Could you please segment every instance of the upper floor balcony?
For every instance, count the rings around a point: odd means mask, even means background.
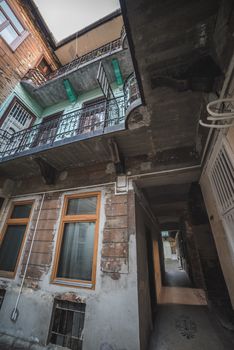
[[[141,101],[137,83],[134,74],[131,74],[126,81],[123,89],[124,93],[122,96],[107,100],[104,96],[94,103],[87,103],[84,107],[64,114],[48,117],[40,123],[29,127],[25,129],[12,134],[8,131],[0,129],[0,163],[3,163],[20,158],[27,158],[31,156],[35,157],[41,154],[46,157],[48,162],[53,164],[55,158],[59,158],[61,166],[63,155],[63,151],[67,148],[69,155],[64,158],[64,164],[72,159],[76,144],[81,143],[83,144],[85,140],[96,138],[102,139],[102,138],[118,131],[124,131],[126,127],[125,122],[127,117],[135,107],[140,105]]]
[[[125,31],[123,26],[120,37],[79,57],[64,65],[60,68],[45,76],[37,69],[30,69],[21,82],[24,87],[30,94],[41,106],[45,108],[67,99],[67,94],[66,89],[64,86],[64,80],[69,80],[69,84],[77,97],[81,93],[95,89],[97,86],[97,82],[96,78],[100,61],[102,62],[110,83],[111,84],[115,82],[119,79],[120,83],[126,80],[133,70],[133,66]]]

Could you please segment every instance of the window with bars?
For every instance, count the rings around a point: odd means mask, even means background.
[[[49,342],[53,344],[59,345],[74,350],[82,350],[84,324],[85,312],[86,304],[55,299],[53,312],[51,322],[49,338]]]
[[[229,238],[230,238],[230,242],[234,249],[234,160],[234,155],[227,140],[224,137],[217,145],[210,163],[208,169],[208,173],[215,196],[217,200],[218,206],[219,211]]]
[[[5,290],[4,289],[0,289],[0,310],[2,306],[2,305],[5,295]]]
[[[29,112],[29,110],[25,107],[15,98],[11,103],[8,108],[2,119],[0,128],[5,131],[10,132],[8,133],[13,134],[16,132],[20,131],[29,127],[35,119],[35,116]]]
[[[11,8],[6,0],[0,0],[0,35],[3,39],[10,47],[14,52],[22,42],[27,37],[28,33],[23,26]]]

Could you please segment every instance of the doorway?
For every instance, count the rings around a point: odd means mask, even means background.
[[[169,231],[161,231],[161,235],[163,250],[163,254],[164,262],[163,266],[164,270],[163,277],[164,275],[163,285],[170,287],[193,287],[187,271],[188,268],[185,256],[185,242],[183,241],[181,232],[178,230],[171,230]]]

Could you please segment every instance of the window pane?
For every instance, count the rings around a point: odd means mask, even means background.
[[[0,249],[0,270],[5,271],[14,272],[14,271],[19,253],[24,235],[26,227],[26,225],[8,225],[7,230],[3,239]]]
[[[5,290],[1,289],[0,290],[0,310],[4,299],[5,294]]]
[[[15,205],[13,211],[11,215],[11,218],[29,218],[30,214],[31,208],[32,205],[30,204],[26,204],[28,205]]]
[[[2,23],[6,22],[7,19],[6,18],[2,12],[0,10],[0,24],[4,24]]]
[[[82,223],[69,223],[65,224],[58,268],[57,277],[70,278],[68,279],[85,280],[90,281],[92,276],[93,249],[94,244],[95,224],[90,222]]]
[[[97,197],[91,197],[87,198],[81,198],[69,199],[68,203],[67,214],[68,215],[73,215],[92,214],[96,214]]]
[[[20,33],[21,33],[25,30],[24,29],[17,18],[14,14],[13,12],[6,2],[7,1],[2,1],[0,6],[12,22],[16,28],[19,32]]]
[[[0,211],[1,209],[1,208],[3,204],[5,199],[1,197],[0,198]]]
[[[73,350],[82,350],[82,334],[84,326],[85,310],[85,304],[82,304],[65,301],[55,301],[56,305],[52,320],[51,321],[51,329],[50,342],[55,344],[64,346],[69,348]]]
[[[0,33],[4,40],[9,44],[11,44],[18,36],[18,35],[11,25],[8,25],[7,27],[3,29]]]

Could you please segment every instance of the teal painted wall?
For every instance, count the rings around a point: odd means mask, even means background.
[[[8,96],[4,103],[0,107],[0,119],[10,103],[15,96],[37,117],[35,124],[40,123],[44,117],[54,114],[61,111],[65,114],[73,111],[74,110],[81,109],[84,102],[90,100],[94,99],[103,95],[101,89],[99,88],[93,90],[79,95],[77,101],[72,103],[68,100],[62,101],[52,106],[43,109],[43,107],[34,99],[27,92],[20,83],[15,87],[14,92]],[[123,86],[119,86],[115,83],[111,85],[115,96],[118,97],[123,95]]]
[[[98,88],[91,91],[80,94],[75,102],[71,103],[70,101],[66,100],[52,106],[48,107],[43,110],[42,117],[43,118],[50,115],[54,114],[58,112],[63,111],[63,114],[70,112],[74,110],[81,109],[84,102],[97,98],[102,96],[103,94],[100,88]],[[115,82],[112,86],[113,92],[116,97],[122,96],[123,94],[123,86],[119,87]]]
[[[38,102],[34,100],[22,86],[21,83],[17,84],[13,92],[8,97],[0,107],[0,119],[10,103],[14,97],[16,97],[33,113],[36,117],[41,118],[43,112],[43,108],[40,106]]]

